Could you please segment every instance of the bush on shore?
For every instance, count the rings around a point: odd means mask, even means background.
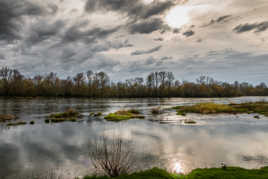
[[[193,170],[192,172],[186,175],[178,174],[173,174],[166,171],[158,168],[154,168],[149,170],[135,173],[128,175],[122,175],[118,177],[112,178],[115,179],[267,179],[268,177],[268,167],[260,168],[262,169],[245,169],[237,167],[228,167],[224,169],[222,168],[197,169]],[[109,177],[103,176],[99,177],[95,176],[87,176],[82,179],[110,179]]]

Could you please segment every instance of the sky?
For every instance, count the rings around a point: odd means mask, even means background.
[[[54,71],[61,77],[73,76],[77,73],[91,70],[96,72],[105,71],[112,79],[120,81],[138,76],[144,77],[153,71],[172,71],[177,79],[193,81],[200,75],[210,76],[218,80],[232,82],[236,80],[249,82],[255,84],[262,82],[268,82],[268,0],[149,0],[9,0],[0,0],[0,66],[6,66],[17,69],[27,76],[44,75]]]

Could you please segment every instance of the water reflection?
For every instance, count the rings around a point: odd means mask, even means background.
[[[209,100],[210,99],[169,99],[155,100],[151,99],[113,100],[60,99],[60,100],[49,99],[49,100],[40,99],[38,100],[0,100],[0,113],[14,113],[24,120],[36,120],[37,124],[33,126],[24,126],[8,128],[3,126],[0,130],[0,178],[11,175],[36,171],[43,171],[53,168],[71,178],[92,172],[92,167],[89,160],[88,153],[90,149],[89,141],[104,135],[107,137],[115,135],[119,135],[125,140],[130,140],[134,141],[137,158],[140,169],[149,168],[153,166],[165,167],[169,170],[179,173],[186,173],[195,168],[204,167],[218,167],[222,161],[229,165],[233,165],[250,168],[257,168],[268,164],[268,143],[267,139],[268,135],[268,120],[264,117],[260,120],[256,120],[250,115],[221,115],[209,116],[189,115],[188,117],[200,122],[199,125],[181,125],[178,121],[182,120],[174,112],[170,112],[161,116],[155,117],[151,116],[149,110],[159,104],[164,107],[169,107],[186,103],[191,103]],[[84,122],[80,123],[68,123],[49,125],[44,123],[44,117],[50,113],[63,110],[71,106],[86,114],[93,112],[102,112],[107,113],[122,108],[131,108],[135,107],[140,109],[147,115],[147,119],[153,119],[155,122],[147,120],[132,120],[119,123],[107,122],[101,119],[95,119],[86,117]],[[227,103],[228,102],[237,102],[257,100],[261,100],[264,98],[234,98],[232,99],[211,99],[217,102]],[[158,121],[172,121],[164,123]]]

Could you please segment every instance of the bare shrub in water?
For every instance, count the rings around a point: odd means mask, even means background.
[[[111,177],[115,177],[120,175],[129,173],[134,166],[134,161],[135,163],[134,156],[134,152],[132,142],[128,142],[124,141],[118,137],[115,137],[111,140],[108,139],[104,137],[101,137],[95,141],[91,150],[89,154],[91,162],[97,171],[101,171]]]

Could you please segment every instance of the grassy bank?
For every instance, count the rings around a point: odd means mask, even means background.
[[[180,115],[185,115],[188,113],[210,114],[216,114],[223,113],[230,114],[249,113],[247,114],[255,113],[260,114],[266,116],[268,116],[268,102],[255,102],[253,103],[231,104],[225,104],[207,103],[203,103],[197,104],[190,106],[178,106],[173,108],[177,110],[177,114]]]
[[[228,167],[225,169],[218,168],[202,169],[197,169],[186,175],[180,175],[169,173],[166,171],[161,169],[155,168],[146,171],[135,173],[128,175],[124,175],[117,177],[113,178],[116,179],[268,179],[268,167],[266,167],[259,169],[255,169],[251,170],[235,167]],[[109,177],[105,177],[87,176],[82,179],[110,179]]]

